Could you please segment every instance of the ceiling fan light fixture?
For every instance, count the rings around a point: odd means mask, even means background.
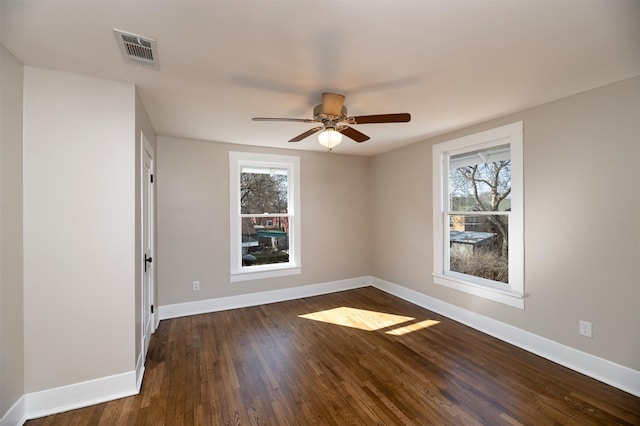
[[[319,143],[327,148],[331,151],[335,147],[339,145],[342,141],[342,134],[334,129],[328,128],[321,132],[318,136]]]

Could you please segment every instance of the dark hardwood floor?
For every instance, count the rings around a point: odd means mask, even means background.
[[[361,425],[465,425],[469,424],[506,425],[522,424],[529,425],[640,425],[640,399],[373,288],[361,289],[254,307],[162,321],[150,344],[142,390],[139,395],[26,422],[29,426],[72,425]]]

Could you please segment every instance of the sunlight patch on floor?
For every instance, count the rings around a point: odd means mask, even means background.
[[[373,331],[410,321],[415,319],[410,317],[372,311],[347,307],[341,307],[332,309],[325,310],[299,316],[299,317],[332,324],[355,328],[367,331]]]
[[[440,323],[440,321],[432,320],[426,320],[414,323],[391,330],[390,330],[385,333],[398,336],[402,335],[426,328]]]
[[[373,331],[395,327],[385,333],[398,336],[428,327],[439,323],[439,321],[429,320],[422,321],[415,323],[410,322],[417,320],[413,317],[405,316],[367,310],[348,307],[340,307],[307,314],[298,317],[331,324],[354,328],[366,331]]]

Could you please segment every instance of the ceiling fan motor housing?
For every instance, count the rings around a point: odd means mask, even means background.
[[[323,104],[315,106],[313,111],[314,119],[320,122],[326,123],[329,122],[333,122],[334,124],[338,122],[343,121],[347,118],[347,108],[344,106],[341,107],[340,115],[331,115],[324,112]]]

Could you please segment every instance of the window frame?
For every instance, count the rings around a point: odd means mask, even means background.
[[[523,121],[513,123],[433,145],[433,279],[434,283],[524,310],[524,232],[523,131]],[[510,145],[511,173],[511,210],[508,214],[509,220],[509,284],[505,284],[449,270],[449,213],[448,209],[449,197],[449,158],[454,155],[505,145]]]
[[[230,199],[230,281],[233,282],[300,274],[301,270],[300,172],[300,157],[292,156],[229,151]],[[241,171],[244,166],[276,168],[287,168],[288,180],[288,209],[286,214],[277,215],[289,217],[289,262],[247,266],[242,266],[242,218],[240,194]],[[257,213],[250,216],[263,216]],[[264,217],[274,216],[272,214],[268,214]]]

